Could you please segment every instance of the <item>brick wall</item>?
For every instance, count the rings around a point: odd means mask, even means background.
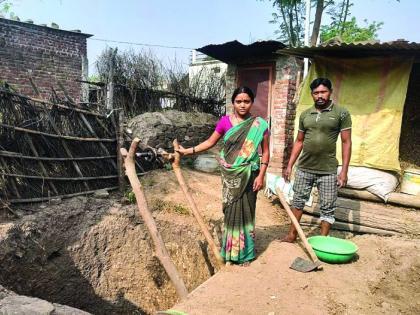
[[[274,85],[272,91],[271,114],[271,158],[268,172],[278,175],[281,175],[283,171],[286,167],[289,159],[294,139],[294,121],[296,113],[296,105],[293,101],[295,95],[297,82],[300,75],[301,63],[296,59],[292,57],[280,56],[276,62],[276,71]]]
[[[29,78],[32,77],[43,97],[48,97],[51,91],[51,86],[58,90],[58,81],[62,82],[72,97],[76,100],[80,100],[81,94],[81,83],[74,81],[82,79],[82,64],[87,62],[86,53],[86,38],[90,36],[86,34],[56,29],[44,26],[21,22],[0,18],[0,81],[5,81],[10,84],[21,93],[31,96],[36,96],[30,84]]]

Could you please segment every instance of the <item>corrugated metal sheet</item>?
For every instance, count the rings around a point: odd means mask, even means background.
[[[277,50],[287,47],[283,43],[276,41],[261,41],[253,43],[249,45],[245,45],[235,40],[221,44],[213,44],[202,47],[196,50],[216,59],[222,61],[226,63],[233,63],[249,57],[253,58],[257,57],[274,55]]]
[[[288,48],[278,50],[277,53],[309,58],[317,56],[334,57],[362,57],[373,56],[394,55],[413,56],[420,57],[420,43],[401,41],[392,41],[394,42],[376,43],[362,43],[350,44],[340,43],[328,44],[319,46]]]

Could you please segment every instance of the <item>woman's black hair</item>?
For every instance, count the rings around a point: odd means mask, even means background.
[[[252,102],[254,102],[254,98],[255,98],[253,91],[248,87],[244,86],[241,86],[237,88],[233,92],[231,100],[233,105],[234,101],[238,94],[245,93],[250,97]]]
[[[318,86],[322,85],[326,87],[331,91],[332,89],[332,84],[330,80],[329,79],[320,77],[312,81],[312,84],[311,82],[310,87],[311,91],[312,91],[318,87]]]

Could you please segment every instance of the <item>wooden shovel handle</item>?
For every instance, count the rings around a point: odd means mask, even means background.
[[[306,237],[300,225],[295,216],[291,210],[284,196],[282,191],[277,187],[276,188],[276,192],[283,207],[286,211],[298,233],[299,236],[303,243],[313,262],[315,263],[319,262],[319,261],[316,255],[311,246],[308,242]]]
[[[191,208],[193,216],[194,216],[206,240],[216,259],[216,262],[220,270],[224,265],[224,260],[220,254],[219,249],[214,240],[209,230],[207,225],[204,220],[190,192],[187,184],[182,173],[180,165],[180,161],[181,157],[179,152],[176,151],[179,149],[179,144],[176,138],[173,142],[175,152],[173,155],[172,166],[180,187]]]

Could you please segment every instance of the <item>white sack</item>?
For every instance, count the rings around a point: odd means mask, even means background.
[[[398,178],[394,175],[388,172],[383,171],[376,169],[364,167],[360,167],[350,166],[348,173],[348,181],[346,187],[358,189],[364,189],[376,195],[382,199],[386,202],[388,198],[389,193],[394,192],[398,184]],[[338,169],[338,175],[341,171],[341,166]]]

